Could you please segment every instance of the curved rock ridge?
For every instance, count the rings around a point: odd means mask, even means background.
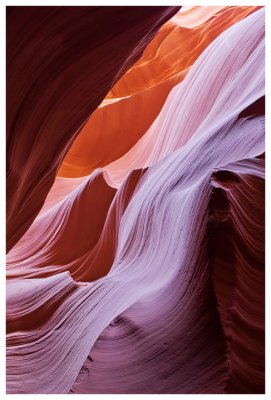
[[[208,223],[208,206],[212,192],[210,172],[219,166],[247,157],[251,158],[261,153],[263,148],[263,119],[259,117],[238,122],[234,119],[208,134],[193,137],[186,146],[147,171],[143,178],[140,188],[129,203],[120,225],[118,247],[113,265],[106,277],[73,291],[39,330],[16,332],[7,336],[8,392],[53,393],[66,392],[71,386],[96,340],[113,319],[127,310],[128,316],[130,307],[139,303],[143,308],[136,315],[140,322],[140,317],[154,301],[157,314],[154,319],[154,324],[163,321],[160,336],[154,336],[155,346],[149,346],[148,323],[141,328],[147,350],[135,351],[138,357],[145,357],[144,370],[155,364],[161,371],[161,381],[169,379],[170,391],[167,385],[152,386],[147,374],[145,383],[136,375],[137,384],[128,379],[130,390],[120,379],[114,389],[110,383],[111,373],[108,380],[100,380],[100,392],[107,392],[106,384],[111,392],[145,392],[147,383],[150,391],[191,393],[224,393],[227,386],[227,367],[223,336],[212,294],[206,234]],[[185,315],[180,319],[184,332],[176,322],[178,340],[174,341],[183,363],[173,361],[168,365],[156,346],[160,349],[166,337],[165,348],[177,352],[170,344],[175,338],[173,327],[173,315],[181,316],[186,311]],[[13,309],[13,319],[19,316],[26,303],[16,294],[16,305]],[[169,305],[174,315],[158,307],[160,296],[165,297],[161,304]],[[203,164],[209,152],[210,138],[215,146],[208,163]],[[198,376],[193,368],[189,371],[184,365],[193,365],[193,359],[198,367]],[[126,375],[134,368],[126,359],[125,366]],[[25,280],[27,285],[32,285],[32,280]],[[48,293],[44,298],[52,297],[54,293]],[[159,208],[159,219],[154,211]],[[24,291],[31,297],[31,290]],[[244,147],[244,136],[248,139]],[[222,148],[231,150],[222,152]],[[183,337],[189,338],[188,343]],[[140,359],[136,365],[141,365]]]
[[[187,74],[170,92],[158,116],[139,141],[120,158],[102,168],[97,166],[86,176],[57,178],[30,228],[20,238],[7,255],[7,393],[42,394],[72,393],[77,394],[194,394],[265,393],[265,296],[264,205],[265,157],[264,8],[238,7],[186,7],[162,28],[142,57],[119,81],[100,108],[109,119],[114,106],[123,103],[136,115],[131,102],[114,98],[118,90],[128,91],[130,75],[140,73],[145,60],[147,69],[152,67],[157,43],[166,44],[168,27],[183,24],[189,37],[193,30],[219,25],[222,13],[230,26],[214,36],[204,50],[198,53]],[[156,20],[164,17],[165,8],[157,8]],[[152,86],[151,80],[140,94],[144,97]],[[170,53],[171,41],[163,53]],[[118,143],[110,144],[113,154]]]
[[[265,325],[265,279],[264,263],[265,259],[264,242],[264,199],[265,195],[264,184],[264,158],[243,160],[227,166],[222,170],[214,172],[213,177],[215,189],[212,194],[212,200],[210,204],[210,254],[215,292],[218,302],[218,306],[227,343],[227,353],[230,371],[227,388],[227,393],[264,393],[265,355],[264,345]]]
[[[105,181],[101,170],[96,170],[93,174],[63,200],[58,202],[49,210],[38,217],[24,236],[10,252],[7,257],[7,278],[10,279],[47,276],[63,271],[69,271],[74,279],[78,281],[91,281],[99,278],[107,273],[114,260],[120,220],[145,171],[138,170],[131,173],[118,191],[107,185]]]
[[[171,152],[182,146],[195,134],[199,134],[208,124],[213,125],[224,120],[239,108],[240,112],[247,105],[261,97],[264,91],[264,26],[259,24],[263,10],[259,10],[233,26],[223,33],[204,51],[191,68],[185,80],[173,88],[165,103],[161,112],[150,128],[131,150],[122,157],[104,168],[107,179],[110,184],[117,187],[129,171],[135,168],[140,168],[152,165]],[[254,20],[258,27],[251,32],[248,28]],[[247,80],[255,80],[252,86],[247,84]],[[176,124],[178,124],[178,135],[175,134]],[[172,118],[167,118],[170,109]],[[240,86],[240,91],[236,90],[236,84]],[[239,34],[242,29],[244,36]],[[179,101],[175,100],[178,95]]]
[[[65,177],[77,177],[89,175],[95,168],[104,167],[122,156],[135,145],[146,132],[160,112],[167,97],[172,88],[182,81],[191,66],[207,46],[221,33],[235,23],[255,11],[259,7],[194,7],[182,13],[183,9],[161,28],[159,32],[146,48],[141,58],[128,70],[111,90],[80,132],[64,159],[58,172],[58,176]],[[136,124],[131,123],[132,118],[136,118]]]
[[[24,236],[10,252],[7,257],[7,272],[9,277],[9,263],[11,263],[10,273],[14,274],[16,270],[14,263],[20,264],[19,271],[25,266],[27,270],[48,265],[65,265],[83,254],[96,243],[102,231],[108,210],[115,194],[116,190],[108,186],[104,180],[101,172],[97,170],[85,181],[63,200],[59,202],[49,210],[38,217]],[[69,244],[73,244],[67,252]]]
[[[205,393],[264,393],[264,253],[263,238],[264,218],[262,210],[263,199],[264,159],[252,158],[225,165],[218,169],[214,169],[209,181],[205,183],[209,198],[205,236],[202,243],[197,246],[203,250],[191,276],[189,270],[178,276],[166,291],[161,291],[135,304],[116,318],[107,326],[93,346],[70,392],[77,393]],[[204,383],[199,379],[208,375],[207,368],[208,363],[196,364],[200,357],[204,357],[203,353],[208,339],[204,334],[209,334],[212,340],[216,340],[216,351],[226,355],[222,364],[217,364],[216,368],[220,368],[221,380],[217,387],[212,385],[219,374],[210,376],[210,380]],[[201,262],[206,258],[206,251],[211,273],[214,284],[215,299],[210,282],[205,282],[205,304],[202,303],[202,275]],[[217,330],[216,334],[205,326],[202,332],[203,314],[208,322],[207,309]],[[256,218],[246,220],[247,208],[255,209],[255,199],[257,199]],[[225,342],[221,340],[220,319],[226,340],[227,353],[223,347]],[[194,336],[187,340],[187,331],[200,334],[194,342]],[[229,370],[227,380],[223,380],[225,364]],[[194,372],[185,371],[185,361],[189,359],[189,368]],[[219,319],[215,313],[216,300],[218,301]],[[243,247],[249,232],[248,249]],[[212,351],[207,358],[213,362]],[[194,351],[199,351],[199,357],[193,355]],[[242,255],[238,248],[244,249]],[[196,326],[188,327],[193,322]],[[188,378],[193,373],[193,380]],[[197,285],[194,279],[200,281]],[[193,345],[188,344],[190,339]],[[230,198],[233,204],[229,204]],[[244,208],[239,204],[245,204]]]
[[[181,7],[43,7],[8,7],[7,12],[7,252],[11,249],[27,230],[39,212],[53,183],[58,169],[66,153],[80,130],[111,88],[121,76],[141,55],[147,45],[162,25],[178,11]]]

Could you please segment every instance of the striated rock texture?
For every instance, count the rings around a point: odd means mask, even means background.
[[[7,7],[7,252],[11,249],[27,230],[38,213],[54,181],[58,167],[79,131],[117,80],[141,55],[146,46],[157,32],[161,25],[176,13],[180,7],[38,7]]]
[[[76,177],[85,176],[93,172],[96,168],[103,167],[123,156],[128,152],[145,133],[159,113],[171,89],[184,78],[191,66],[206,47],[224,30],[257,9],[257,7],[195,7],[195,10],[182,12],[177,14],[161,28],[159,32],[147,47],[142,56],[132,68],[128,70],[111,90],[80,132],[63,161],[57,175],[63,177]],[[131,120],[134,116],[136,109],[136,123],[131,125]],[[117,139],[119,145],[115,145]]]
[[[31,39],[40,47],[39,34],[41,29],[49,43],[43,65],[37,57],[18,85],[18,100],[13,96],[11,86],[8,91],[16,106],[9,109],[12,138],[8,149],[13,173],[17,172],[18,184],[11,178],[10,222],[14,233],[8,230],[10,249],[7,258],[7,393],[113,393],[196,394],[265,393],[265,203],[265,90],[264,7],[182,7],[127,7],[75,8],[72,17],[68,8],[48,7],[41,21],[32,21],[37,34],[30,38],[25,22],[32,20],[37,9],[9,9],[9,23],[15,30],[8,40],[10,60],[19,56],[12,44],[16,36],[15,17],[20,13],[27,38],[19,35],[21,54],[32,55]],[[63,59],[56,57],[49,84],[42,73],[55,53],[49,50],[54,42]],[[58,46],[63,31],[78,44],[68,48],[69,39]],[[24,66],[11,62],[9,76]],[[99,63],[95,65],[92,51],[100,53]],[[69,32],[68,15],[76,22]],[[146,46],[143,56],[136,61]],[[19,107],[20,97],[25,99]]]

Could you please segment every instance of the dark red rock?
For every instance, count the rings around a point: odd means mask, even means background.
[[[178,11],[179,7],[41,7],[7,7],[7,252],[11,249],[27,230],[40,210],[53,183],[60,164],[80,129],[100,103],[111,88],[123,74],[141,55],[147,45],[162,25]]]

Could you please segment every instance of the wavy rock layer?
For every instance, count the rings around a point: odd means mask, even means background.
[[[130,97],[140,93],[142,105],[145,90],[137,92],[145,62],[151,71],[156,46],[167,38],[168,28],[181,22],[189,37],[190,29],[204,26],[209,36],[215,20],[222,30],[197,54],[184,78],[175,84],[153,124],[123,156],[103,168],[103,163],[86,177],[57,178],[37,218],[8,254],[7,259],[7,393],[264,393],[264,140],[265,136],[264,117],[264,9],[229,7],[186,8],[161,30],[139,61],[119,82],[109,94],[103,107],[109,117],[118,90],[131,90]],[[134,86],[129,86],[131,73],[137,76],[136,71],[140,74]],[[220,25],[219,15],[228,15],[228,25]],[[132,103],[122,101],[129,109]],[[169,42],[165,55],[173,45]]]
[[[227,390],[231,393],[264,393],[263,384],[264,368],[264,303],[265,299],[264,258],[264,159],[253,158],[228,165],[224,170],[216,171],[213,176],[214,188],[210,205],[210,233],[211,241],[210,248],[214,285],[219,309],[228,347],[228,360],[230,368],[230,372]]]
[[[192,136],[199,133],[207,124],[211,126],[225,120],[238,109],[242,111],[243,107],[257,99],[258,91],[259,69],[263,67],[257,60],[260,52],[263,60],[263,48],[255,47],[259,39],[258,35],[250,35],[249,31],[244,28],[244,38],[237,34],[240,25],[236,24],[233,28],[220,35],[197,60],[189,71],[187,78],[173,89],[167,99],[161,112],[150,128],[131,150],[122,157],[104,168],[107,178],[111,185],[118,187],[128,172],[135,168],[147,167],[154,164],[171,152],[187,143]],[[247,86],[248,74],[256,90],[251,90],[251,86]],[[177,123],[178,125],[178,134],[175,133]],[[167,118],[170,110],[172,118]],[[236,89],[237,84],[240,89],[239,93]],[[177,95],[179,101],[174,100]]]
[[[113,85],[130,66],[139,58],[147,45],[163,24],[178,11],[180,7],[19,7],[9,7],[7,14],[7,252],[11,249],[27,230],[39,212],[54,181],[56,173],[65,155],[79,131]]]
[[[129,69],[111,90],[80,132],[63,161],[57,175],[63,177],[78,177],[88,175],[96,168],[103,167],[126,154],[146,132],[158,115],[170,91],[177,83],[181,82],[193,64],[206,47],[222,32],[257,9],[257,7],[195,7],[191,10],[181,11],[170,21],[164,25],[156,36],[147,47],[142,56],[133,67]],[[136,109],[136,124],[130,124],[133,117]]]

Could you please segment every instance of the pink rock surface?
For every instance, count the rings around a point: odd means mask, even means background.
[[[27,230],[39,212],[53,183],[58,169],[66,153],[80,130],[114,84],[121,76],[141,55],[146,46],[164,23],[178,11],[180,7],[59,7],[8,7],[7,12],[7,252],[11,249]]]
[[[57,178],[41,210],[31,226],[7,254],[7,393],[190,393],[264,393],[264,387],[264,180],[265,123],[264,112],[264,8],[235,23],[216,38],[197,59],[182,82],[173,88],[156,120],[134,147],[121,158],[83,178]],[[203,22],[213,10],[206,10],[199,15]],[[190,9],[184,9],[188,19]],[[190,23],[196,24],[196,18],[191,19]]]

